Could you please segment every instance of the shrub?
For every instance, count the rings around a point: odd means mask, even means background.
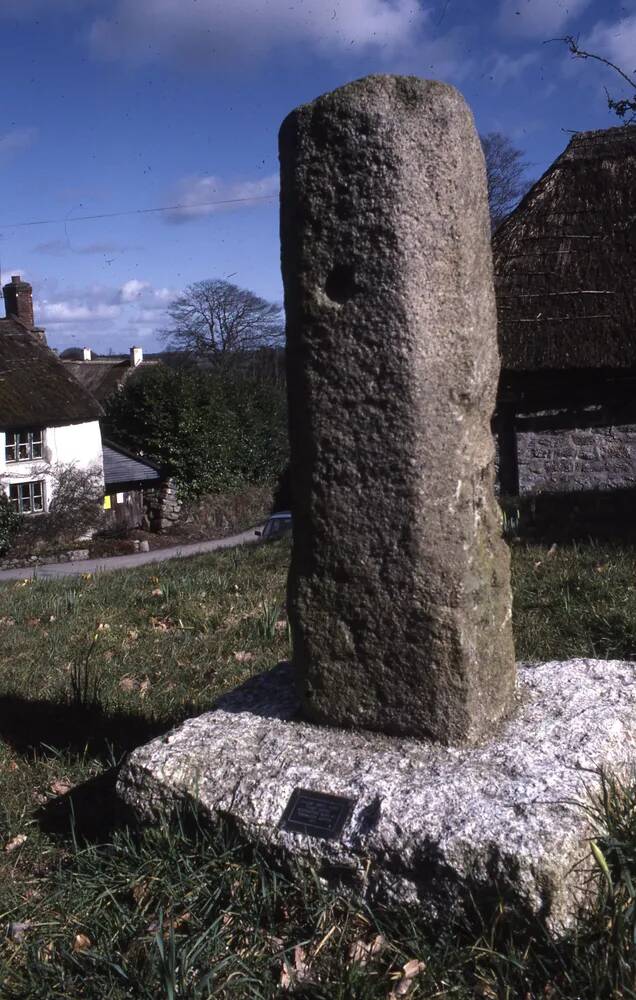
[[[15,511],[11,504],[7,495],[0,488],[0,555],[4,555],[10,548],[22,525],[22,518],[20,514]]]
[[[55,463],[50,470],[53,481],[52,498],[46,518],[47,531],[51,534],[60,537],[80,538],[93,530],[99,524],[102,515],[103,481],[101,471],[97,465],[86,468],[78,467],[76,463]]]
[[[101,471],[98,466],[82,468],[75,463],[55,463],[49,468],[42,467],[42,471],[48,471],[52,479],[51,498],[47,513],[22,516],[18,544],[18,555],[25,555],[89,536],[102,519],[103,483]]]
[[[239,370],[205,371],[154,366],[130,380],[107,404],[106,434],[132,450],[142,453],[161,464],[176,481],[181,499],[239,491],[247,486],[275,481],[287,459],[287,426],[285,389],[279,382]]]

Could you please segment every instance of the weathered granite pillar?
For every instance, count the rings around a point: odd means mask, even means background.
[[[514,678],[509,561],[493,491],[493,444],[490,426],[499,369],[484,162],[471,114],[459,93],[450,86],[411,77],[373,76],[350,84],[295,110],[284,122],[280,133],[282,265],[285,291],[295,541],[288,589],[294,660],[307,717],[322,723],[431,738],[445,742],[474,741],[486,735],[511,706]]]

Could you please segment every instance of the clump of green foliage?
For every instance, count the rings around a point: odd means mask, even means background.
[[[236,491],[254,484],[275,481],[286,462],[288,451],[285,388],[280,383],[230,367],[208,371],[154,365],[133,378],[109,401],[106,420],[107,434],[119,443],[160,463],[176,481],[182,498],[194,498],[208,494]]]
[[[10,549],[13,542],[20,530],[22,522],[22,518],[20,514],[14,510],[7,495],[0,488],[0,555],[4,555]]]

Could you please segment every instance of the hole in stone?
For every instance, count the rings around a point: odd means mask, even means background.
[[[325,287],[325,291],[328,297],[333,301],[340,304],[344,303],[353,297],[356,291],[356,286],[354,268],[350,265],[336,265],[331,271],[326,280]]]

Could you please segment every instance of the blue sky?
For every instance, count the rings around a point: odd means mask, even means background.
[[[0,265],[3,282],[17,272],[33,283],[37,322],[45,326],[52,347],[89,346],[101,352],[126,350],[133,343],[157,350],[167,303],[190,282],[222,276],[271,300],[283,299],[279,267],[277,184],[277,130],[290,109],[352,79],[374,72],[412,73],[455,83],[470,103],[480,132],[503,131],[523,150],[537,178],[569,141],[567,131],[607,127],[617,123],[607,109],[604,87],[620,95],[620,81],[597,64],[571,60],[564,45],[548,39],[575,33],[583,47],[602,53],[631,73],[636,62],[636,0],[266,0],[1,0],[0,37],[4,85],[0,148]],[[147,210],[176,204],[187,207],[155,213]],[[204,203],[245,199],[224,206]]]

